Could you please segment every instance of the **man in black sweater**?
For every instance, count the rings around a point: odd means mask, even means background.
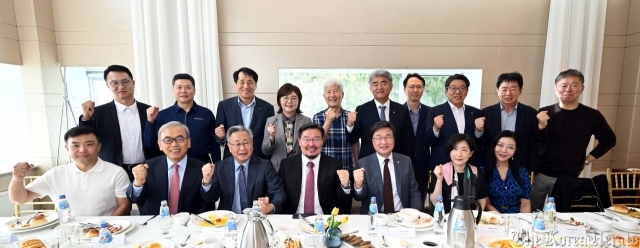
[[[616,143],[616,136],[604,117],[599,111],[579,103],[578,99],[584,89],[584,76],[579,70],[570,69],[560,73],[555,80],[555,92],[559,100],[559,103],[541,108],[537,116],[538,120],[538,139],[540,143],[539,172],[535,178],[531,198],[532,210],[543,209],[546,196],[551,194],[557,177],[561,175],[578,177],[584,168],[610,150]],[[585,152],[593,134],[599,144],[585,156]]]

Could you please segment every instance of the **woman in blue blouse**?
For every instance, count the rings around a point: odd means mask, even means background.
[[[517,149],[517,141],[515,133],[508,130],[504,130],[497,135],[492,142],[493,152],[488,152],[487,157],[487,162],[484,168],[484,173],[489,196],[487,200],[485,210],[490,211],[496,211],[502,213],[531,213],[530,197],[532,188],[531,186],[529,174],[525,168],[518,166],[515,157]]]

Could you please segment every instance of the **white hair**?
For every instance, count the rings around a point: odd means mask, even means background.
[[[324,82],[324,91],[326,91],[329,87],[334,86],[338,86],[341,92],[344,92],[343,87],[343,83],[341,80],[333,78],[331,78]]]

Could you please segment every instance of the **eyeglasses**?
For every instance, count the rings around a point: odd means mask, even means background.
[[[244,141],[246,142],[238,143],[228,143],[228,144],[233,146],[236,147],[246,147],[251,144],[252,144],[253,141]]]
[[[301,138],[300,140],[304,143],[308,143],[312,142],[314,143],[318,143],[323,140],[321,139],[323,138],[317,137],[312,139],[306,138]]]
[[[117,87],[121,85],[126,87],[130,85],[132,81],[128,80],[124,79],[126,80],[119,81],[121,82],[113,81],[112,81],[108,83],[110,87]]]
[[[407,88],[411,90],[416,90],[414,89],[420,90],[424,89],[424,87],[420,85],[414,85],[407,87]]]
[[[372,139],[377,142],[380,142],[384,140],[385,141],[389,141],[395,138],[392,136],[385,136],[383,137],[373,137]]]
[[[289,102],[289,101],[293,102],[297,102],[299,100],[298,97],[292,96],[293,97],[284,96],[286,97],[281,97],[281,101],[282,100],[285,102]]]
[[[177,143],[183,143],[188,137],[187,138],[180,136],[179,136],[175,138],[166,137],[161,141],[166,144],[171,144],[175,141]]]
[[[465,92],[469,89],[468,88],[463,86],[459,87],[450,87],[452,86],[448,87],[448,90],[452,91],[454,93],[459,90],[461,91],[459,92]]]

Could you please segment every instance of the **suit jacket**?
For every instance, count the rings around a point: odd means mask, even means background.
[[[161,200],[168,200],[169,185],[168,176],[168,167],[166,154],[147,161],[149,167],[147,173],[147,179],[139,196],[137,197],[133,195],[133,184],[130,185],[127,191],[127,196],[132,203],[144,203],[143,207],[139,210],[141,215],[155,215],[159,212]],[[207,199],[202,189],[202,180],[203,178],[201,169],[205,162],[187,156],[187,165],[183,177],[179,199],[178,212],[199,213],[215,209],[215,201]],[[209,192],[213,190],[212,187]]]
[[[538,164],[538,142],[536,136],[538,122],[537,117],[537,111],[533,108],[527,105],[520,103],[517,104],[517,114],[515,127],[515,131],[518,141],[518,154],[517,159],[518,165],[525,168],[529,171],[533,171],[537,172]],[[490,147],[492,141],[498,133],[502,131],[501,114],[501,110],[500,103],[487,107],[482,110],[483,115],[485,118],[485,130],[482,136],[486,136],[485,142],[483,146],[484,153],[490,152],[494,152],[493,147]]]
[[[318,167],[317,176],[318,199],[323,213],[329,214],[334,207],[342,207],[351,202],[350,192],[345,194],[336,171],[343,169],[341,160],[324,155],[320,155],[320,159]],[[283,159],[281,163],[281,168],[278,173],[284,184],[284,189],[288,197],[282,209],[281,214],[292,214],[296,213],[300,201],[304,201],[304,199],[300,199],[302,180],[307,180],[303,178],[303,167],[307,166],[302,164],[302,154]]]
[[[249,162],[246,186],[248,201],[249,205],[260,197],[268,196],[271,204],[275,205],[275,213],[279,213],[286,199],[286,195],[283,190],[283,183],[269,160],[262,159],[252,154]],[[218,210],[227,210],[232,211],[232,206],[234,198],[235,186],[235,165],[233,157],[229,157],[217,163],[212,179],[212,189],[207,193],[207,199],[212,199],[215,203],[219,198]]]
[[[426,185],[428,180],[429,172],[428,165],[431,155],[431,153],[428,146],[423,138],[416,138],[414,145],[414,152],[412,156],[411,155],[415,176],[418,181],[424,180]],[[415,133],[415,137],[424,137],[426,130],[427,121],[427,117],[428,111],[432,108],[422,104],[419,111],[419,120],[417,128]],[[407,102],[403,105],[408,109]]]
[[[281,113],[267,119],[264,129],[264,136],[262,140],[262,145],[261,149],[264,155],[271,156],[271,162],[276,170],[279,171],[281,159],[287,158],[285,132],[284,134],[285,127],[283,122],[286,117]],[[299,128],[305,124],[312,123],[311,119],[301,114],[296,114],[293,133],[293,148],[292,155],[302,154],[298,142]],[[268,131],[266,131],[267,127],[272,124],[276,125],[276,135],[273,145],[271,144]]]
[[[99,156],[102,160],[118,165],[122,166],[123,162],[123,155],[121,133],[117,114],[117,110],[114,101],[95,107],[94,113],[92,117],[89,121],[82,121],[82,114],[79,118],[79,126],[91,126],[96,129],[101,145]],[[145,130],[145,126],[147,118],[146,111],[150,106],[146,104],[136,101],[141,126],[140,141],[142,145],[143,143],[142,137]],[[149,149],[143,145],[143,151],[145,159],[153,158],[160,155],[160,151]],[[135,161],[139,163],[144,161]]]
[[[445,103],[431,108],[427,115],[427,123],[424,137],[426,144],[430,146],[431,150],[431,158],[429,163],[428,170],[433,170],[437,164],[444,164],[450,161],[449,155],[445,153],[445,145],[452,135],[459,133],[455,119],[449,103],[445,101]],[[464,133],[475,139],[477,144],[482,144],[480,138],[475,138],[475,119],[476,119],[482,116],[482,112],[476,108],[465,104],[465,128]],[[439,115],[443,115],[444,122],[437,138],[433,130],[434,122],[434,118]],[[475,161],[469,161],[470,164],[478,166],[484,157],[481,152],[475,151],[474,153]]]
[[[372,142],[370,130],[373,125],[380,121],[379,115],[379,110],[376,106],[374,99],[357,107],[356,108],[357,116],[356,121],[352,130],[348,135],[349,142],[353,144],[361,140],[361,146],[358,158],[362,158],[375,153]],[[390,101],[389,110],[389,122],[395,127],[395,145],[393,151],[408,156],[413,156],[414,135],[412,125],[407,107],[396,102]]]
[[[383,201],[383,178],[380,167],[380,163],[375,153],[359,160],[360,167],[365,168],[365,173],[363,185],[359,194],[352,184],[352,194],[354,199],[362,202],[360,214],[368,214],[370,201],[370,197],[376,197],[378,209],[382,209]],[[411,159],[407,156],[394,152],[392,153],[396,182],[396,186],[401,202],[403,208],[412,208],[422,210],[423,205],[417,183],[411,163]]]
[[[265,124],[268,117],[274,116],[274,107],[269,103],[255,96],[255,104],[249,128],[252,130],[253,136],[254,155],[264,159],[268,159],[271,157],[264,154],[261,149],[263,133],[265,132]],[[240,107],[238,103],[238,96],[221,101],[218,105],[217,110],[215,128],[219,127],[221,124],[225,126],[225,131],[232,126],[243,125],[243,121]],[[227,147],[225,141],[221,141],[216,135],[216,139],[219,144],[224,147],[223,159],[228,158],[232,156]]]

